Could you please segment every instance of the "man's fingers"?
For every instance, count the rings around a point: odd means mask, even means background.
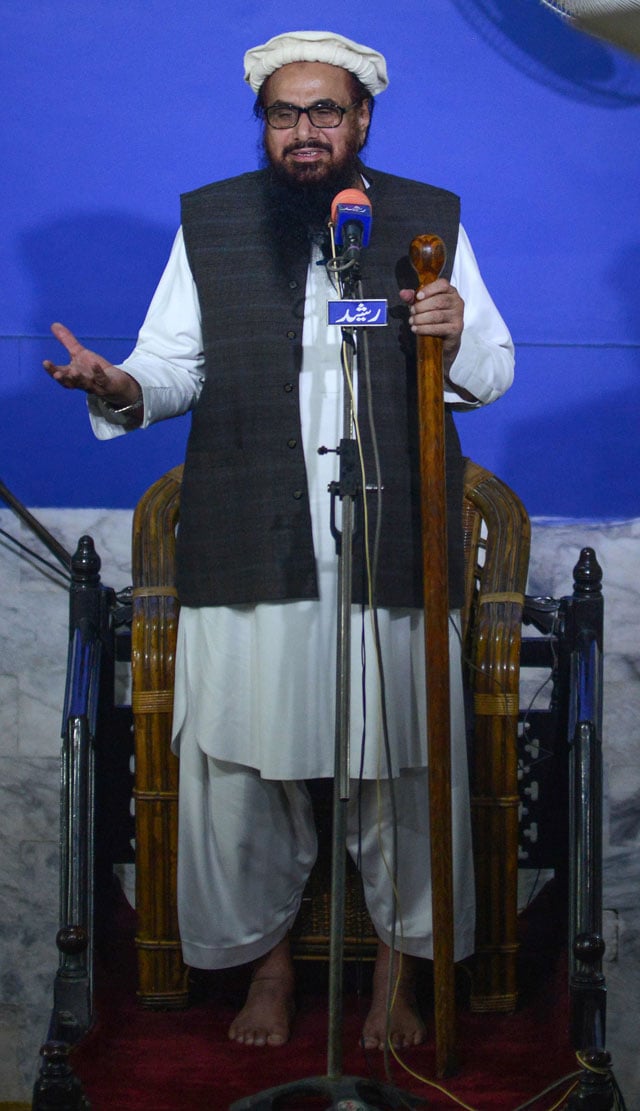
[[[400,289],[399,294],[400,298],[407,304],[411,304],[414,302],[416,295],[416,291],[413,289]]]
[[[100,394],[108,392],[109,380],[100,364],[96,363],[87,368],[78,367],[70,364],[66,366],[57,365],[48,360],[43,362],[43,367],[52,378],[67,389],[79,389]]]
[[[65,380],[69,375],[70,370],[69,366],[58,365],[49,360],[45,360],[42,365],[49,375],[55,380],[66,384]]]
[[[416,293],[416,300],[420,301],[434,297],[444,293],[457,293],[455,289],[445,278],[440,278],[435,281],[422,286]]]
[[[72,389],[76,388],[76,383],[69,374],[69,367],[57,365],[46,359],[42,365],[51,378],[67,389]]]
[[[73,333],[61,323],[55,323],[51,325],[51,330],[56,339],[58,339],[66,349],[72,358],[82,351],[83,347]]]

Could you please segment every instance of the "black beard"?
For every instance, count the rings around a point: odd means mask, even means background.
[[[303,175],[296,177],[280,165],[274,164],[264,152],[263,162],[266,172],[267,219],[269,228],[279,252],[288,245],[328,241],[328,224],[332,202],[337,193],[345,189],[361,186],[361,164],[355,151],[341,165],[330,169],[317,181]]]

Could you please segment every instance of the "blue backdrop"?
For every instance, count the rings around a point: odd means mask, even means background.
[[[510,326],[517,346],[517,384],[496,406],[457,419],[465,452],[506,479],[522,496],[531,514],[620,518],[640,515],[639,303],[640,233],[639,187],[640,61],[570,29],[535,0],[420,0],[406,7],[370,0],[363,16],[336,0],[326,0],[319,18],[317,4],[299,0],[290,18],[274,0],[238,0],[225,11],[209,0],[177,5],[167,0],[27,0],[3,7],[2,96],[4,111],[0,324],[1,478],[28,506],[132,506],[151,480],[183,458],[188,417],[104,445],[92,439],[82,395],[61,390],[41,370],[42,358],[63,359],[64,352],[47,333],[52,320],[62,320],[88,344],[115,361],[127,355],[166,257],[179,219],[178,193],[256,166],[257,125],[252,116],[252,95],[241,78],[244,49],[292,27],[329,27],[384,50],[388,58],[391,86],[379,99],[368,155],[370,165],[447,186],[462,195],[464,221],[494,298]],[[239,288],[250,321],[250,289]]]

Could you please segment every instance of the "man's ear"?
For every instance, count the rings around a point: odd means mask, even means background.
[[[371,122],[371,100],[368,98],[362,102],[358,108],[358,121],[360,128],[360,144],[358,149],[361,150],[366,143],[368,132]]]

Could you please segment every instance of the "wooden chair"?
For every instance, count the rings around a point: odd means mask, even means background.
[[[516,958],[518,828],[517,729],[520,639],[530,535],[528,516],[519,499],[503,482],[470,460],[466,465],[463,518],[466,572],[466,598],[463,616],[463,637],[469,687],[473,695],[472,804],[478,911],[472,1006],[476,1010],[513,1010],[517,1001]],[[135,727],[136,777],[136,875],[138,926],[139,997],[144,1006],[184,1007],[188,1000],[187,972],[181,957],[176,906],[177,791],[178,761],[170,752],[173,682],[178,606],[174,582],[175,534],[178,521],[182,467],[175,467],[156,482],[141,499],[134,514],[133,541],[132,701]],[[294,934],[297,957],[309,959],[327,956],[329,927],[327,864],[321,855],[305,895]],[[357,883],[348,884],[345,957],[374,951],[375,939],[357,892]]]
[[[503,482],[473,462],[467,460],[463,504],[463,528],[465,552],[465,607],[463,615],[464,649],[468,686],[472,693],[473,741],[470,764],[473,837],[477,900],[475,956],[471,1008],[478,1011],[511,1011],[516,1005],[518,822],[519,803],[517,743],[522,618],[530,548],[530,523],[525,509],[518,497]]]

